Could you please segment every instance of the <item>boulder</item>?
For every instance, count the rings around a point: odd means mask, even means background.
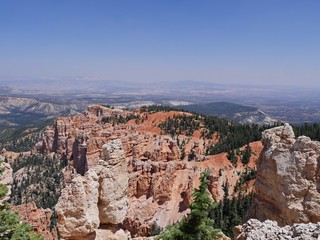
[[[235,235],[234,236],[234,240],[257,240],[278,239],[282,240],[289,239],[295,239],[297,240],[306,239],[310,240],[315,239],[315,240],[320,238],[320,223],[296,224],[291,226],[287,225],[282,227],[278,226],[278,223],[275,221],[266,220],[265,222],[261,222],[256,219],[250,219],[249,221],[242,225],[235,227],[234,231]]]
[[[58,218],[57,225],[62,238],[82,238],[95,231],[95,229],[99,227],[100,222],[99,218],[98,199],[99,194],[98,191],[99,186],[98,175],[92,170],[90,170],[83,176],[76,174],[72,180],[63,190],[56,206],[56,210]]]
[[[262,135],[262,142],[264,147],[257,164],[257,175],[255,187],[256,191],[256,198],[249,212],[249,217],[258,219],[263,221],[267,219],[277,221],[280,226],[296,223],[306,223],[311,222],[315,223],[320,221],[320,142],[310,140],[308,137],[302,136],[295,139],[293,130],[290,125],[286,124],[285,125],[264,131]]]

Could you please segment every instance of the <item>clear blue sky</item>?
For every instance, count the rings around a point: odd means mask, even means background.
[[[304,85],[320,85],[320,0],[233,0],[208,1],[196,0],[132,0],[128,1],[116,0],[111,1],[105,0],[0,0],[0,80],[18,77],[23,78],[47,78],[78,77],[92,79],[104,79],[130,81],[177,81],[186,80],[207,81],[221,83],[259,83]]]

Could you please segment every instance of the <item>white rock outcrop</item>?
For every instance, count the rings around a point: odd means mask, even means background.
[[[6,186],[8,190],[5,196],[1,199],[0,200],[0,206],[5,202],[7,202],[10,198],[11,193],[11,189],[13,182],[13,171],[10,165],[10,164],[3,162],[0,164],[0,168],[2,172],[2,174],[0,174],[0,183]],[[0,160],[3,161],[4,159],[1,155],[1,159]]]
[[[296,224],[291,226],[287,225],[283,227],[279,227],[276,221],[272,221],[268,220],[264,222],[259,222],[261,221],[255,219],[251,219],[244,224],[240,226],[235,227],[235,233],[234,240],[270,240],[274,239],[285,240],[293,239],[300,240],[310,240],[315,239],[315,240],[320,238],[320,223]]]
[[[302,136],[295,139],[293,130],[290,125],[286,124],[285,125],[264,131],[262,135],[262,140],[264,147],[257,164],[257,175],[255,187],[256,191],[256,198],[249,212],[249,217],[258,219],[263,221],[267,219],[277,221],[280,226],[289,225],[296,223],[306,223],[311,222],[315,223],[320,221],[320,142],[310,140],[308,137]]]
[[[90,234],[95,233],[101,224],[116,225],[122,223],[127,212],[128,206],[127,192],[128,184],[128,175],[127,164],[120,140],[112,140],[103,146],[105,158],[99,161],[99,164],[90,169],[82,176],[74,172],[72,179],[63,190],[56,207],[56,211],[58,216],[58,227],[62,238],[67,239],[75,238],[84,239]],[[119,235],[124,236],[120,230]]]
[[[106,224],[117,224],[122,223],[126,215],[128,208],[127,190],[128,186],[129,177],[128,176],[128,169],[124,151],[123,152],[121,140],[117,139],[103,145],[104,156],[105,156],[104,162],[102,162],[103,167],[99,173],[100,178],[99,193],[99,215],[101,223]]]
[[[93,170],[89,170],[84,176],[76,175],[68,185],[63,189],[60,197],[58,202],[56,206],[56,211],[58,216],[58,220],[57,224],[61,235],[63,238],[78,237],[83,237],[89,234],[94,232],[97,227],[98,229],[100,222],[99,218],[98,201],[98,189],[99,187],[98,176]]]

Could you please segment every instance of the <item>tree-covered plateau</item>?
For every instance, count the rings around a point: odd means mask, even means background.
[[[33,201],[36,203],[37,207],[48,208],[54,207],[60,196],[63,185],[63,175],[62,170],[66,165],[66,160],[61,159],[59,155],[54,155],[52,158],[41,154],[34,154],[27,156],[21,155],[16,159],[12,165],[12,167],[14,174],[14,180],[12,188],[12,192],[11,196],[13,205],[17,205]]]

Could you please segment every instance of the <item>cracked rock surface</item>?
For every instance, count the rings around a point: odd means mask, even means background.
[[[295,138],[293,130],[290,125],[286,124],[285,125],[264,131],[262,135],[262,141],[264,148],[257,163],[256,198],[249,213],[249,218],[255,218],[261,221],[268,220],[276,221],[280,226],[291,225],[295,223],[307,223],[309,222],[316,223],[320,221],[320,176],[319,172],[320,166],[320,142],[310,140],[310,138],[303,136]]]

